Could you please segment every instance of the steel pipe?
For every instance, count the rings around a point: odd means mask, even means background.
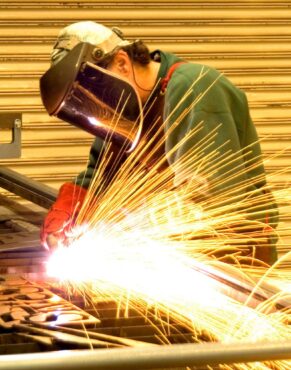
[[[142,348],[134,348],[99,350],[79,350],[13,355],[5,355],[0,357],[0,369],[5,370],[88,370],[119,370],[124,369],[128,370],[157,369],[165,369],[189,366],[196,366],[239,363],[246,363],[260,361],[282,360],[291,359],[291,341],[271,343],[262,342],[258,343],[225,344],[217,343],[189,344],[157,346]]]
[[[46,185],[29,178],[28,177],[10,169],[6,167],[0,165],[0,187],[1,187],[34,203],[45,208],[49,208],[53,204],[56,199],[57,195],[57,190],[50,187]]]

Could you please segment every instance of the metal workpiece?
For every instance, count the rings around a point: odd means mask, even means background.
[[[40,245],[39,238],[39,225],[42,215],[18,206],[12,201],[1,207],[0,222],[0,305],[1,309],[0,318],[0,355],[27,353],[34,353],[47,351],[72,350],[95,348],[107,349],[123,347],[151,347],[166,343],[180,343],[210,340],[206,333],[199,333],[193,339],[193,332],[168,318],[159,316],[154,308],[147,307],[142,310],[124,306],[103,296],[95,297],[94,303],[85,302],[84,297],[67,290],[64,286],[56,285],[45,274],[45,265],[49,252]],[[0,364],[4,357],[0,356]]]
[[[211,278],[219,283],[219,287],[221,292],[240,303],[245,304],[249,307],[256,309],[259,305],[275,296],[279,297],[273,305],[273,310],[279,310],[291,307],[291,299],[289,293],[283,294],[282,293],[279,288],[264,281],[265,280],[260,281],[254,278],[252,285],[241,272],[230,265],[228,265],[212,268],[212,269],[202,265],[195,268],[198,272]],[[254,285],[255,280],[257,280],[258,285]]]
[[[101,370],[184,369],[187,368],[205,370],[210,368],[218,369],[220,364],[229,364],[232,369],[237,367],[233,364],[291,359],[291,342],[268,342],[225,344],[219,343],[212,333],[201,330],[193,330],[192,326],[170,317],[166,313],[158,312],[155,307],[126,306],[97,293],[92,302],[86,302],[84,297],[48,280],[44,268],[49,252],[40,245],[39,230],[45,212],[36,205],[47,208],[55,201],[56,191],[4,167],[0,167],[0,185],[31,202],[28,209],[7,199],[1,203],[0,210],[0,370]],[[197,266],[198,271],[214,279],[225,294],[239,302],[248,302],[249,306],[254,308],[278,293],[274,287],[261,283],[253,292],[253,286],[240,275],[231,274],[232,268],[224,270],[205,268]],[[290,297],[281,297],[274,309],[290,307]]]
[[[0,369],[11,370],[94,370],[117,370],[170,369],[189,366],[198,366],[223,364],[246,363],[260,361],[279,360],[290,359],[291,355],[291,342],[286,342],[268,343],[250,343],[224,344],[216,343],[194,344],[180,344],[169,346],[160,346],[144,348],[127,348],[104,350],[93,350],[52,352],[36,354],[12,356],[10,355],[2,357],[0,361]]]
[[[45,185],[15,171],[3,166],[0,166],[0,187],[1,187],[11,192],[44,208],[48,209],[55,202],[57,195],[57,190]]]
[[[91,325],[96,325],[101,321],[69,302],[40,285],[30,282],[22,277],[16,275],[0,276],[0,328],[5,329],[18,328],[15,326],[20,324],[31,325],[41,323],[44,327],[48,328],[52,326],[60,325],[76,327],[85,327]],[[20,328],[25,330],[25,327]]]
[[[39,230],[38,230],[30,232],[24,231],[15,232],[10,234],[8,234],[0,235],[0,252],[7,252],[16,251],[16,250],[20,251],[24,249],[31,249],[29,250],[35,249],[40,246],[39,234]],[[0,256],[0,260],[3,259],[3,255],[1,253]],[[1,266],[1,261],[0,264]]]

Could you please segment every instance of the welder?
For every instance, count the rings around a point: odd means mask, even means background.
[[[250,116],[248,104],[245,93],[233,85],[231,81],[214,68],[186,61],[173,54],[159,50],[151,51],[142,40],[127,40],[119,29],[112,28],[90,21],[72,23],[60,31],[51,55],[51,66],[41,78],[40,85],[42,100],[48,113],[87,131],[96,136],[91,148],[87,169],[73,181],[62,185],[57,199],[44,220],[41,236],[44,245],[53,248],[59,240],[65,237],[64,231],[73,221],[81,206],[90,183],[106,147],[110,144],[113,155],[104,176],[114,173],[131,152],[138,150],[138,145],[149,132],[155,132],[164,124],[161,135],[165,135],[165,144],[157,156],[167,156],[167,166],[172,167],[190,149],[206,140],[210,132],[217,131],[214,140],[204,148],[205,156],[210,152],[231,153],[232,159],[228,167],[218,168],[212,177],[198,179],[201,183],[201,196],[210,197],[213,190],[218,194],[226,188],[237,188],[244,193],[243,183],[260,198],[260,195],[268,193],[267,199],[264,204],[259,204],[255,217],[268,227],[266,232],[269,245],[262,248],[256,247],[247,252],[252,253],[259,259],[269,264],[276,262],[276,238],[273,232],[278,222],[278,208],[267,185],[257,132]],[[174,169],[173,182],[177,187],[190,180],[186,174]],[[228,173],[229,180],[225,182],[217,181],[215,186],[207,186],[217,178],[223,178],[224,173]],[[185,141],[186,135],[202,122],[203,126]],[[176,151],[172,150],[181,140],[185,140]],[[118,114],[118,124],[114,119]]]

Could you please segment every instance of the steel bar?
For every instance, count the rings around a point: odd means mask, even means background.
[[[127,348],[123,349],[70,351],[52,352],[31,354],[13,355],[2,356],[0,359],[0,369],[11,370],[83,370],[122,370],[162,369],[189,366],[196,366],[239,363],[247,363],[252,362],[291,359],[291,341],[280,342],[272,343],[263,342],[259,343],[225,344],[217,343],[193,344],[181,344],[169,346],[154,346],[151,348]]]
[[[238,301],[243,303],[247,303],[248,306],[254,308],[258,306],[258,305],[279,293],[279,289],[263,281],[261,281],[259,285],[252,284],[242,275],[235,269],[225,264],[220,267],[210,268],[208,265],[201,265],[194,267],[195,270],[217,281],[221,284],[221,291],[225,294]],[[284,296],[284,299],[277,300],[273,308],[282,309],[290,306],[291,302],[290,298]],[[228,268],[228,270],[224,269]]]
[[[8,251],[26,249],[34,249],[37,247],[41,247],[40,240],[40,232],[38,229],[37,231],[29,232],[22,232],[16,233],[18,232],[4,234],[0,235],[0,252],[4,252]],[[0,255],[1,259],[2,255]]]
[[[114,344],[107,341],[95,339],[96,338],[82,337],[77,335],[65,333],[60,330],[58,331],[43,328],[39,328],[27,325],[17,324],[14,328],[34,334],[35,332],[36,337],[41,336],[50,337],[53,343],[61,343],[74,345],[75,347],[80,349],[83,348],[111,348],[122,347],[122,345],[116,343]]]
[[[57,192],[56,190],[46,185],[31,179],[17,172],[7,168],[3,166],[0,166],[0,187],[1,187],[34,203],[40,206],[48,209],[54,202],[56,200]]]
[[[86,330],[86,331],[79,329],[67,327],[63,327],[59,326],[55,326],[48,328],[51,330],[60,331],[71,334],[88,338],[93,339],[95,339],[108,342],[115,345],[135,347],[146,347],[155,345],[147,342],[145,342],[139,341],[127,338],[118,337],[106,334],[95,332],[90,331],[90,329]],[[37,323],[36,325],[42,328],[45,326],[41,323]]]

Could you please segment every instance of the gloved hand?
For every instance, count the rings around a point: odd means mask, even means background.
[[[76,218],[85,198],[87,191],[86,189],[72,183],[66,183],[61,186],[56,202],[52,206],[47,214],[43,223],[40,236],[42,245],[49,249],[53,249],[57,246],[59,241],[64,241],[66,238],[66,233]]]

